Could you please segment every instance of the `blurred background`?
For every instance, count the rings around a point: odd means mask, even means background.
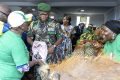
[[[72,19],[72,25],[77,25],[81,22],[85,23],[86,25],[89,24],[93,24],[95,26],[99,26],[108,20],[115,19],[115,20],[119,20],[120,18],[120,0],[0,0],[0,4],[5,4],[9,5],[12,9],[13,10],[25,9],[26,10],[27,8],[28,12],[30,11],[34,11],[32,12],[36,13],[37,7],[36,7],[38,3],[43,2],[50,4],[52,6],[51,17],[52,18],[56,19],[57,20],[61,20],[61,18],[65,15],[70,15]]]

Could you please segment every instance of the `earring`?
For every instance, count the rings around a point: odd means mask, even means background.
[[[112,35],[113,40],[114,38],[115,40],[116,35],[114,32]]]

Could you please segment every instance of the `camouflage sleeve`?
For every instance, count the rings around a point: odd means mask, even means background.
[[[34,22],[33,21],[30,25],[29,29],[27,33],[28,37],[34,37],[33,26]]]
[[[61,33],[60,29],[61,31],[60,24],[58,22],[56,25],[56,30],[55,28],[56,32],[56,35],[57,39],[63,38],[62,37]]]

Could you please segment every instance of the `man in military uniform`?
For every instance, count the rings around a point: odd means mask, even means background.
[[[59,45],[62,41],[63,40],[61,35],[60,32],[60,25],[53,20],[49,18],[49,13],[51,9],[50,5],[49,5],[45,3],[42,3],[38,4],[38,11],[39,15],[38,16],[38,20],[33,22],[32,21],[31,27],[28,33],[28,36],[33,37],[34,37],[34,40],[37,41],[42,41],[46,42],[46,43],[48,47],[48,51],[47,62],[50,63],[56,63],[59,57],[61,57],[62,51],[59,46]],[[36,74],[36,80],[40,80],[40,78],[38,74]]]

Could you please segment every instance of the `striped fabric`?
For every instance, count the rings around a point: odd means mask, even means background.
[[[1,21],[0,22],[0,35],[1,35],[5,32],[9,30],[9,24],[5,23]]]

